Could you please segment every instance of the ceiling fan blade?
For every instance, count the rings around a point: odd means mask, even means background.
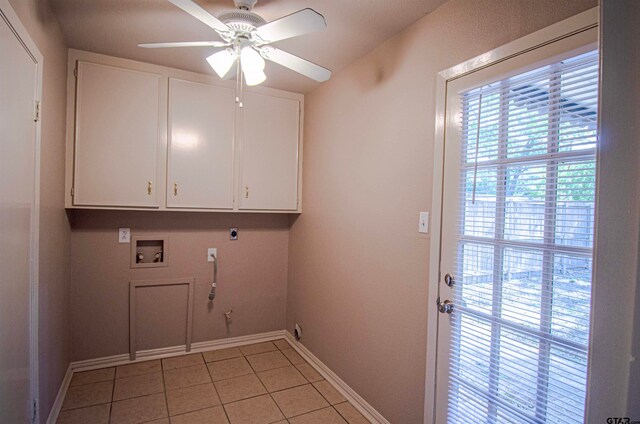
[[[231,30],[228,26],[219,20],[214,16],[198,5],[190,0],[168,0],[173,4],[194,17],[207,25],[212,28],[219,31],[225,32]]]
[[[255,33],[263,40],[269,43],[317,31],[326,28],[326,21],[322,15],[310,8],[307,8],[263,25],[257,29]]]
[[[163,48],[186,47],[223,47],[229,45],[228,43],[221,41],[203,41],[201,42],[176,42],[154,43],[148,43],[138,44],[138,47],[149,48]]]
[[[329,80],[332,74],[330,70],[282,50],[272,47],[265,47],[260,50],[265,58],[293,70],[316,81],[321,82]]]

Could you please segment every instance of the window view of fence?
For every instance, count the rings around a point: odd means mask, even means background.
[[[449,416],[452,422],[497,423],[582,423],[584,412],[590,311],[594,223],[598,66],[597,52],[591,52],[462,93],[462,140],[460,208],[457,281],[454,302]]]

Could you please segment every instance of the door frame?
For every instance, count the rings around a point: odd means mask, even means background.
[[[444,160],[447,84],[451,81],[559,40],[598,26],[600,8],[596,7],[547,27],[438,73],[436,80],[436,100],[433,177],[432,212],[432,232],[430,244],[428,285],[427,337],[424,417],[424,424],[434,423],[436,415],[436,385],[438,326],[439,314],[436,307],[436,301],[439,295],[440,272],[444,170]],[[587,379],[587,399],[589,399],[589,378]],[[585,408],[588,414],[589,408]]]
[[[30,262],[30,309],[29,313],[30,319],[29,327],[30,349],[29,367],[30,381],[30,393],[32,405],[31,413],[33,422],[39,422],[39,354],[38,332],[39,306],[39,242],[40,220],[40,183],[41,149],[42,105],[43,67],[44,58],[40,51],[8,0],[0,0],[0,19],[4,20],[8,26],[14,33],[35,62],[37,79],[36,86],[35,101],[39,103],[39,115],[36,123],[34,147],[34,195],[31,219]]]

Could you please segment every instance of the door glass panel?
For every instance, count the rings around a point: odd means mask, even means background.
[[[592,258],[588,257],[572,255],[556,255],[554,259],[553,292],[553,305],[551,330],[552,334],[582,345],[587,345],[589,336],[589,324],[591,297],[591,288]]]
[[[464,259],[462,273],[458,273],[465,282],[461,289],[463,291],[462,295],[466,305],[475,309],[487,313],[491,313],[492,297],[488,294],[492,286],[493,268],[493,246],[474,243],[466,243],[461,245],[462,250],[460,254]]]
[[[500,331],[499,366],[497,373],[498,379],[498,396],[503,403],[497,407],[506,411],[517,412],[521,411],[534,414],[537,397],[537,389],[538,377],[537,368],[540,351],[539,340],[534,337],[525,335],[519,332],[504,328]]]
[[[557,180],[557,211],[555,233],[555,243],[567,246],[589,248],[593,245],[594,225],[595,179],[595,158],[591,157],[583,160],[566,161],[559,164]]]
[[[541,319],[542,287],[541,280],[543,261],[542,251],[505,248],[504,252],[503,267],[504,272],[501,297],[502,305],[501,317],[511,322],[529,327],[533,329],[539,328]]]
[[[489,387],[487,379],[489,368],[488,366],[478,366],[478,363],[489,364],[491,345],[491,327],[486,323],[472,317],[465,316],[461,318],[460,335],[460,348],[458,354],[459,360],[457,367],[460,377],[470,384],[476,387],[480,387],[486,390]],[[474,334],[468,331],[474,329]]]
[[[507,167],[506,172],[505,195],[505,239],[514,240],[523,242],[542,243],[544,238],[545,204],[547,167],[536,165],[517,165]]]
[[[480,169],[476,171],[472,168],[467,170],[464,175],[464,182],[465,188],[463,192],[464,200],[464,218],[462,223],[464,234],[468,236],[486,237],[493,238],[495,231],[496,198],[497,176],[497,168],[494,167],[486,169]]]

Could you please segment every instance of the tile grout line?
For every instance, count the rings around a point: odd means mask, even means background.
[[[267,393],[272,402],[276,405],[276,407],[280,412],[281,413],[283,418],[288,422],[288,419],[280,407],[271,394],[272,393]],[[276,422],[278,421],[273,421]]]
[[[115,391],[115,382],[116,384],[115,378],[117,373],[117,369],[118,368],[114,367],[114,374],[113,385],[112,389],[111,400],[109,404],[109,419],[108,417],[109,423],[111,423],[111,419],[113,408],[114,399]]]
[[[280,412],[281,413],[283,418],[288,422],[288,420],[286,416],[282,410],[281,411],[280,407],[275,400],[271,395],[271,394],[254,370],[256,377],[266,392],[266,394],[276,406],[276,407]],[[278,421],[273,421],[274,423]],[[277,420],[280,421],[282,420]]]
[[[170,414],[168,406],[167,387],[166,387],[164,364],[162,360],[160,360],[161,373],[162,377],[164,391],[163,391],[165,402],[165,407],[167,419],[170,424]]]
[[[309,413],[318,411],[327,408],[327,406],[323,406],[323,407],[305,412],[301,414],[295,415],[291,417],[286,418],[286,419],[298,417]],[[313,385],[313,383],[308,383],[321,397],[323,399],[328,403],[328,407],[332,407],[332,406],[329,401],[325,399],[322,395]],[[298,386],[296,387],[300,387],[302,386]]]
[[[353,408],[362,416],[358,410],[348,401],[344,401],[346,402],[341,402],[335,405],[332,405],[332,406],[345,421],[349,424],[351,424],[351,421],[336,408],[334,407],[337,405],[341,405],[346,403],[350,405]],[[369,421],[369,420],[363,416],[363,420],[364,418],[368,423]]]

